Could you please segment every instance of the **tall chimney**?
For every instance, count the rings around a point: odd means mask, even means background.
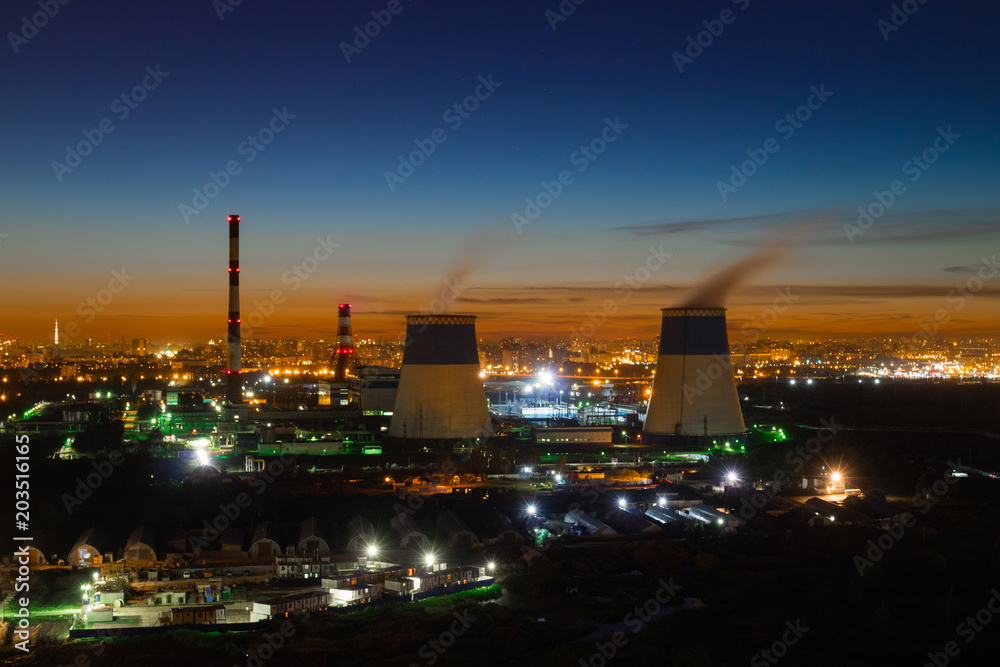
[[[664,308],[656,369],[643,431],[650,436],[644,443],[668,442],[675,437],[681,442],[686,437],[743,436],[745,428],[731,362],[726,325],[725,308]]]
[[[338,310],[338,327],[334,382],[345,382],[347,373],[355,352],[352,341],[351,320],[351,304],[340,303]]]
[[[432,441],[484,439],[493,433],[480,371],[475,328],[476,317],[472,315],[409,315],[407,319],[406,337],[398,390],[387,435],[391,438]]]
[[[239,405],[243,402],[241,356],[241,338],[239,292],[239,231],[240,215],[228,215],[229,229],[229,298],[228,321],[228,360],[226,372],[226,402],[230,405]]]

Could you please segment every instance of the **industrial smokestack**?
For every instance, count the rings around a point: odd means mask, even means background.
[[[690,437],[709,436],[743,436],[745,428],[731,363],[726,325],[725,308],[664,308],[656,370],[644,427],[644,443],[656,444]]]
[[[351,304],[340,303],[338,310],[338,328],[334,378],[334,382],[345,382],[348,369],[351,365],[355,351],[353,346],[351,326]]]
[[[407,319],[406,339],[398,391],[388,433],[388,437],[412,440],[465,440],[490,436],[492,431],[479,364],[475,328],[475,315],[409,315]]]
[[[241,338],[239,292],[239,231],[240,215],[228,215],[229,229],[229,297],[228,320],[228,359],[226,373],[226,402],[230,405],[240,405],[243,401],[241,358]]]

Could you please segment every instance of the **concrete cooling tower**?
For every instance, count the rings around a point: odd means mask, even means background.
[[[643,442],[653,444],[673,443],[680,444],[691,437],[741,436],[746,433],[730,357],[724,308],[664,308],[663,313],[658,356],[649,405],[645,418]]]
[[[412,441],[454,441],[488,437],[492,432],[484,387],[481,379],[475,329],[475,315],[409,315],[407,319],[406,337],[397,395],[388,432],[390,438]]]

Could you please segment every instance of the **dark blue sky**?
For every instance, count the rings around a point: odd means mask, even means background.
[[[892,19],[892,2],[613,2],[588,0],[552,29],[546,11],[558,11],[559,2],[490,3],[409,1],[348,64],[341,45],[390,3],[244,0],[221,18],[213,1],[67,3],[26,41],[11,37],[40,4],[15,0],[0,8],[5,44],[0,51],[0,135],[6,159],[0,165],[0,269],[5,285],[0,333],[41,338],[55,317],[80,324],[80,336],[217,337],[225,303],[226,213],[243,215],[244,315],[276,289],[285,297],[270,316],[262,311],[257,334],[320,337],[333,330],[337,301],[355,301],[357,328],[393,335],[402,325],[401,313],[431,308],[447,277],[459,273],[463,287],[450,308],[481,314],[480,333],[567,334],[610,298],[616,311],[600,335],[656,334],[659,308],[676,302],[686,287],[760,243],[790,238],[803,217],[814,221],[776,265],[729,298],[731,328],[759,314],[777,288],[798,287],[804,296],[773,328],[773,333],[910,333],[941,308],[949,309],[946,331],[991,333],[999,283],[986,282],[961,309],[946,299],[998,247],[998,8],[990,2],[927,2],[885,39],[877,21]],[[573,180],[520,234],[511,219],[566,169]],[[439,127],[446,137],[413,173],[390,187],[385,175]],[[906,190],[862,235],[844,230],[897,178]],[[679,73],[675,56],[726,9],[730,23]],[[240,170],[197,215],[181,210],[231,160]],[[107,117],[114,128],[71,172],[55,166]],[[98,294],[123,266],[136,277],[93,317],[80,304]],[[626,296],[614,285],[635,272],[660,245],[673,255]],[[832,92],[792,134],[775,123],[808,102],[813,86]],[[751,150],[768,158],[744,184],[720,195],[720,186]],[[262,151],[240,144],[272,122],[274,108],[294,116]],[[329,237],[341,246],[297,283],[287,275]],[[950,127],[953,138],[926,169],[904,166]],[[595,160],[573,152],[601,136],[609,118],[620,131]],[[483,98],[458,128],[442,114],[478,90]],[[142,82],[157,84],[128,114],[116,99]],[[501,84],[486,96],[479,76]],[[157,83],[147,70],[170,73]],[[772,137],[778,151],[762,151]]]

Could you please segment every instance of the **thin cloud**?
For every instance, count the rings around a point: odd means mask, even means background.
[[[713,219],[709,218],[680,221],[660,220],[609,228],[609,231],[623,231],[640,238],[652,236],[673,234],[738,225],[753,222],[782,220],[788,217],[790,213],[781,213],[752,216]]]

